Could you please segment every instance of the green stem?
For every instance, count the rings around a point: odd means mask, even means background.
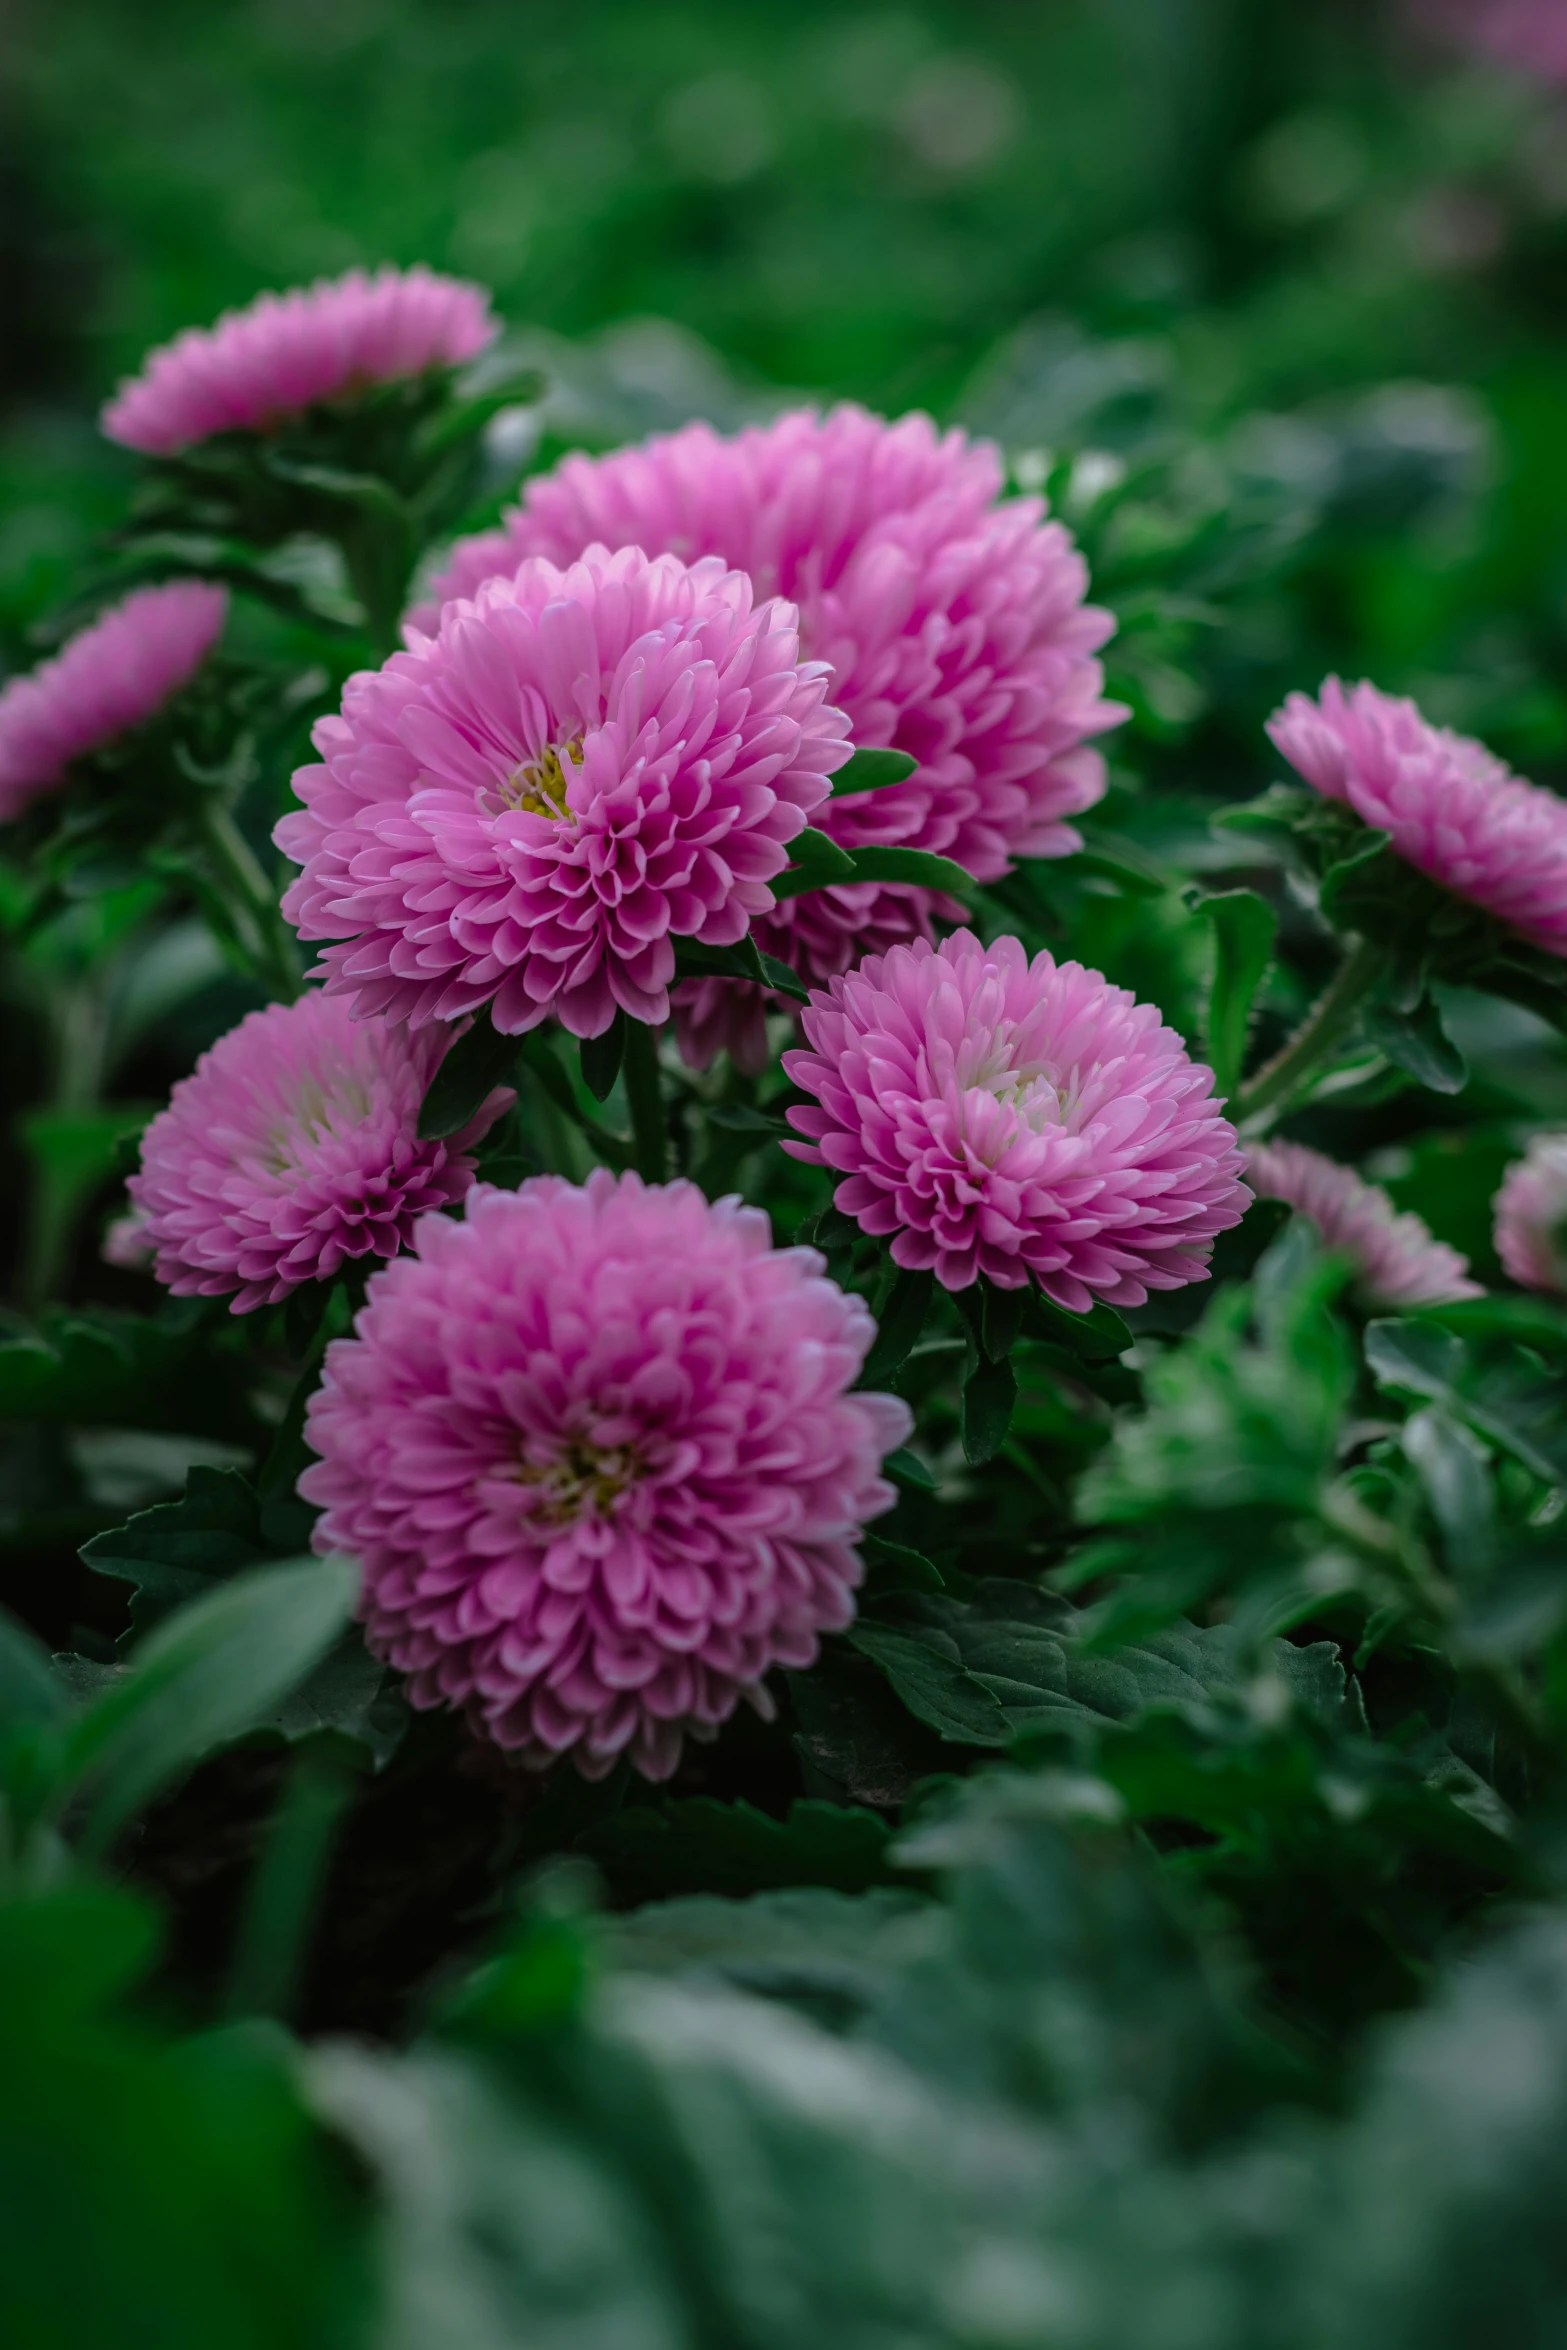
[[[657,1031],[644,1023],[627,1019],[623,1061],[623,1077],[632,1120],[635,1167],[647,1183],[665,1182],[668,1169],[668,1139],[658,1065]]]
[[[1357,940],[1334,978],[1301,1027],[1285,1046],[1241,1089],[1236,1107],[1237,1122],[1248,1124],[1266,1111],[1278,1116],[1348,1033],[1364,998],[1385,967],[1386,949],[1368,940]]]
[[[200,828],[213,879],[228,910],[236,939],[251,962],[255,976],[283,1001],[291,1001],[300,993],[300,972],[293,938],[279,911],[279,896],[230,813],[215,795],[208,795],[202,807]]]
[[[298,1760],[281,1797],[270,1834],[249,1890],[228,1997],[228,2013],[235,2018],[253,2015],[285,2018],[292,2008],[302,1974],[321,1885],[336,1830],[354,1791],[353,1777],[338,1764],[306,1750]]]

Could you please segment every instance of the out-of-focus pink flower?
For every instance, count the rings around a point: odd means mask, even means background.
[[[1497,1253],[1509,1278],[1524,1287],[1567,1296],[1567,1135],[1557,1133],[1536,1137],[1523,1157],[1510,1167],[1495,1200],[1494,1236]]]
[[[126,1271],[146,1271],[152,1268],[155,1252],[146,1234],[146,1218],[140,1211],[132,1209],[112,1220],[103,1235],[99,1252],[101,1262]]]
[[[962,930],[934,949],[925,941],[868,960],[812,999],[801,1020],[811,1048],[785,1055],[786,1073],[816,1101],[787,1114],[805,1142],[784,1147],[839,1173],[834,1202],[871,1234],[891,1235],[892,1258],[959,1291],[981,1275],[1002,1287],[1022,1287],[1033,1274],[1045,1294],[1070,1311],[1143,1303],[1148,1293],[1204,1278],[1213,1237],[1239,1221],[1248,1203],[1234,1131],[1212,1096],[1212,1072],[1193,1061],[1156,1010],[1079,965],[1027,954],[1014,937],[987,947]]]
[[[12,820],[36,795],[60,784],[73,760],[147,721],[189,681],[222,631],[229,601],[223,588],[184,581],[137,590],[68,642],[60,654],[32,672],[12,679],[0,692],[0,822]]]
[[[604,1033],[619,1007],[643,1023],[667,1019],[677,937],[731,946],[775,903],[769,885],[850,749],[843,715],[826,704],[826,667],[800,663],[794,609],[778,599],[755,607],[749,580],[721,564],[595,548],[564,571],[541,559],[445,608],[438,633],[347,684],[342,715],[321,721],[313,738],[324,762],[294,776],[305,809],[278,824],[277,845],[304,868],[282,903],[303,938],[334,940],[321,956],[329,990],[417,1027],[492,1004],[496,1029],[522,1033],[553,1012],[579,1037]]]
[[[1548,81],[1567,84],[1567,15],[1559,0],[1412,0],[1411,12],[1420,26],[1475,56],[1486,57]]]
[[[775,1666],[808,1667],[822,1635],[852,1619],[860,1527],[894,1500],[879,1463],[910,1431],[907,1407],[891,1396],[849,1393],[875,1332],[867,1308],[829,1282],[814,1251],[773,1249],[767,1216],[730,1198],[711,1205],[686,1182],[659,1189],[599,1169],[582,1189],[542,1176],[509,1193],[478,1186],[460,1223],[426,1218],[410,1254],[374,1277],[352,1338],[332,1345],[306,1428],[319,1459],[299,1489],[324,1508],[316,1542],[360,1561],[369,1646],[406,1673],[415,1705],[465,1705],[474,1724],[537,1768],[568,1754],[586,1777],[602,1776],[624,1752],[651,1778],[674,1770],[685,1733],[710,1734],[744,1696],[769,1711],[762,1678]]]
[[[417,1122],[424,1095],[451,1039],[441,1032],[414,1038],[380,1020],[356,1020],[345,1002],[313,993],[251,1013],[205,1054],[143,1136],[140,1172],[127,1184],[143,1247],[156,1251],[155,1275],[177,1295],[233,1296],[235,1314],[278,1302],[305,1281],[327,1279],[346,1261],[391,1257],[409,1242],[418,1215],[461,1200],[473,1182],[473,1163],[465,1154],[515,1097],[505,1088],[492,1093],[467,1128],[443,1142],[418,1139]]]
[[[1412,1306],[1452,1302],[1483,1293],[1469,1276],[1467,1259],[1434,1238],[1423,1220],[1411,1212],[1398,1213],[1388,1194],[1347,1167],[1306,1146],[1282,1140],[1246,1146],[1246,1176],[1257,1196],[1283,1202],[1315,1223],[1327,1245],[1352,1257],[1362,1298],[1371,1306]]]
[[[848,884],[809,891],[780,903],[775,912],[752,926],[760,951],[785,963],[808,985],[823,987],[867,955],[933,935],[932,915],[952,923],[964,920],[964,909],[958,901],[922,890],[873,884]],[[767,1065],[766,1013],[786,1007],[786,1000],[746,981],[717,978],[683,982],[672,997],[682,1057],[694,1068],[705,1067],[725,1048],[738,1068],[755,1076]]]
[[[844,846],[909,845],[949,855],[983,881],[1002,876],[1015,858],[1060,856],[1081,845],[1070,821],[1103,796],[1105,763],[1090,741],[1125,715],[1102,697],[1102,667],[1094,655],[1114,629],[1110,614],[1086,605],[1087,570],[1069,535],[1036,498],[997,502],[1005,478],[996,449],[913,415],[891,424],[848,404],[823,415],[802,410],[726,439],[701,422],[602,458],[573,456],[530,486],[503,528],[460,543],[415,621],[427,627],[443,601],[531,554],[566,563],[594,542],[723,559],[750,574],[759,595],[780,593],[798,605],[803,651],[830,664],[832,697],[847,712],[856,746],[898,747],[920,763],[906,784],[833,800],[817,821]],[[809,918],[796,900],[766,946],[816,984],[842,969],[836,945],[818,962],[811,926],[852,938],[840,909]],[[758,1005],[743,998],[721,1015],[719,982],[685,992],[687,1053],[730,1030],[754,1054]],[[923,891],[882,889],[858,951],[930,932],[931,900]]]
[[[1491,912],[1546,951],[1567,957],[1567,800],[1518,778],[1478,742],[1430,724],[1412,701],[1385,695],[1367,682],[1347,690],[1330,676],[1317,699],[1295,692],[1267,724],[1272,742],[1304,778],[1324,796],[1346,802],[1371,826],[1387,832],[1401,858],[1455,894]]]
[[[351,270],[342,277],[261,297],[206,329],[188,329],[149,356],[140,374],[124,382],[101,415],[106,436],[143,453],[165,456],[223,431],[264,431],[318,403],[348,396],[377,385],[464,363],[484,349],[499,331],[483,289],[435,274],[421,265],[409,269]]]

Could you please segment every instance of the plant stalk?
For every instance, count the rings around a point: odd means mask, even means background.
[[[627,1019],[623,1057],[623,1074],[633,1131],[635,1168],[647,1183],[663,1183],[668,1177],[668,1138],[658,1064],[658,1031],[644,1023]]]
[[[299,995],[301,982],[295,942],[279,911],[279,897],[233,818],[215,795],[209,795],[203,804],[200,831],[215,883],[226,905],[237,942],[252,964],[254,976],[282,1001],[291,1001]]]
[[[1248,1124],[1266,1111],[1278,1116],[1299,1093],[1308,1079],[1339,1045],[1349,1031],[1362,1002],[1385,966],[1385,948],[1368,940],[1358,939],[1306,1020],[1282,1049],[1240,1091],[1236,1106],[1237,1123]]]

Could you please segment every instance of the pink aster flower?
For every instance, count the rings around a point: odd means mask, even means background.
[[[1041,953],[1031,962],[1015,937],[985,947],[964,929],[934,949],[924,940],[871,959],[812,999],[801,1020],[811,1048],[784,1055],[785,1071],[815,1102],[787,1113],[804,1142],[784,1147],[841,1174],[834,1202],[869,1234],[890,1235],[893,1260],[910,1269],[933,1268],[943,1286],[959,1291],[982,1275],[1003,1288],[1022,1287],[1032,1274],[1045,1294],[1070,1311],[1144,1303],[1147,1293],[1203,1279],[1213,1237],[1239,1221],[1248,1203],[1234,1131],[1212,1096],[1212,1072],[1193,1062],[1160,1015],[1096,973]]]
[[[603,457],[573,456],[533,483],[503,528],[459,544],[416,622],[425,626],[442,601],[533,554],[566,564],[594,543],[721,558],[750,575],[759,595],[781,594],[797,605],[804,652],[830,665],[832,698],[847,712],[856,745],[899,748],[920,762],[906,784],[834,800],[822,826],[846,846],[901,843],[949,855],[982,881],[1002,876],[1015,858],[1060,856],[1081,845],[1069,821],[1103,796],[1104,760],[1087,742],[1125,714],[1102,699],[1102,669],[1094,654],[1114,630],[1111,615],[1086,605],[1087,569],[1070,536],[1035,497],[997,502],[1005,479],[997,450],[912,414],[893,424],[846,404],[823,416],[804,409],[726,439],[702,422]]]
[[[0,689],[0,822],[13,820],[33,797],[61,783],[72,761],[147,721],[191,679],[223,629],[228,599],[223,588],[183,581],[137,590],[72,639],[56,657]]]
[[[438,633],[348,683],[341,716],[322,720],[313,737],[324,762],[293,779],[305,809],[278,824],[276,843],[304,869],[283,901],[302,938],[334,940],[321,957],[329,989],[414,1026],[457,1017],[490,1001],[498,1030],[522,1033],[553,1012],[579,1037],[604,1033],[619,1007],[641,1022],[664,1022],[679,936],[729,946],[775,904],[768,882],[787,864],[787,845],[829,793],[828,776],[850,755],[844,718],[827,704],[825,666],[800,663],[794,609],[778,599],[755,607],[749,580],[721,564],[595,548],[564,572],[540,559],[444,608]]]
[[[1370,826],[1386,831],[1400,856],[1440,885],[1489,911],[1548,952],[1567,957],[1567,801],[1518,778],[1478,742],[1428,723],[1411,700],[1389,697],[1366,682],[1347,690],[1330,676],[1316,701],[1295,692],[1268,723],[1270,739],[1309,784],[1325,796],[1349,804]]]
[[[467,361],[484,349],[499,331],[483,289],[438,275],[420,265],[404,271],[387,266],[368,276],[362,269],[280,294],[265,293],[244,309],[227,313],[209,329],[189,329],[150,355],[139,375],[123,383],[101,415],[107,437],[147,454],[167,455],[216,434],[234,430],[263,431],[317,403]]]
[[[1544,1134],[1531,1143],[1524,1157],[1511,1166],[1496,1197],[1494,1234],[1497,1253],[1508,1276],[1521,1286],[1567,1296],[1567,1134]]]
[[[1282,1201],[1315,1223],[1328,1247],[1348,1253],[1356,1268],[1357,1283],[1366,1304],[1396,1307],[1446,1303],[1483,1294],[1469,1277],[1467,1259],[1434,1238],[1423,1220],[1411,1212],[1398,1213],[1387,1192],[1308,1146],[1282,1141],[1246,1146],[1246,1177],[1258,1197]]]
[[[909,1411],[893,1396],[849,1393],[875,1332],[866,1306],[829,1282],[814,1251],[773,1249],[767,1216],[730,1198],[711,1205],[685,1181],[658,1189],[599,1169],[582,1189],[550,1176],[511,1192],[476,1187],[462,1223],[426,1218],[409,1254],[374,1278],[352,1338],[332,1345],[306,1430],[319,1459],[299,1489],[324,1508],[317,1545],[357,1557],[363,1569],[362,1612],[371,1649],[407,1673],[414,1705],[465,1705],[476,1726],[538,1768],[568,1753],[585,1777],[602,1776],[624,1752],[651,1778],[673,1772],[685,1733],[710,1734],[744,1697],[769,1712],[762,1679],[774,1666],[808,1667],[822,1635],[852,1619],[861,1526],[895,1499],[878,1465],[909,1433]]]
[[[178,1295],[233,1296],[235,1314],[278,1302],[305,1281],[329,1279],[345,1261],[391,1257],[409,1242],[416,1217],[464,1198],[473,1180],[473,1163],[464,1155],[515,1097],[497,1089],[464,1131],[442,1142],[417,1138],[419,1106],[451,1038],[441,1033],[416,1038],[379,1020],[356,1021],[345,1002],[312,993],[251,1013],[205,1054],[143,1136],[140,1172],[127,1185],[143,1248],[156,1252],[156,1277]]]

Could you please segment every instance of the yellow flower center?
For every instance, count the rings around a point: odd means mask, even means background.
[[[542,1489],[540,1505],[531,1513],[535,1522],[557,1527],[571,1523],[590,1509],[598,1516],[607,1516],[615,1501],[634,1481],[644,1466],[634,1446],[598,1447],[582,1439],[572,1439],[553,1463],[543,1467],[524,1461],[516,1472],[520,1482]]]
[[[510,809],[533,813],[553,822],[574,821],[567,799],[568,778],[562,755],[579,768],[584,760],[584,747],[579,739],[561,746],[549,745],[537,759],[521,763],[500,787],[501,798]]]

